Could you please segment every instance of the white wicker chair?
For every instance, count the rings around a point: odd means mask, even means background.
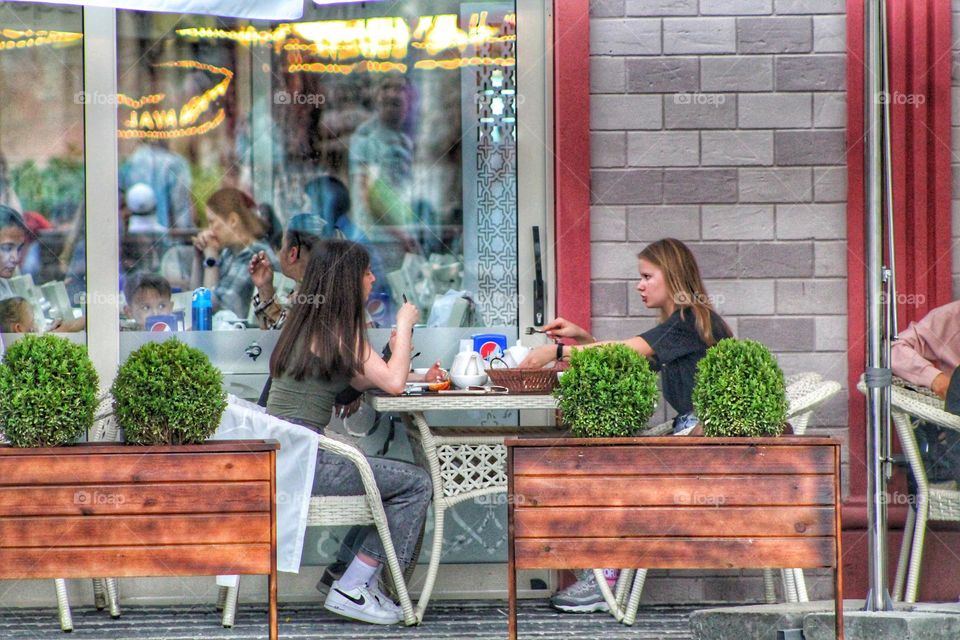
[[[916,503],[909,510],[904,529],[893,592],[893,599],[916,603],[918,592],[926,525],[929,520],[942,521],[960,521],[960,493],[955,482],[935,484],[929,481],[918,447],[914,431],[917,421],[924,421],[960,432],[960,417],[944,410],[944,401],[927,389],[913,386],[901,379],[895,377],[891,393],[891,413],[901,447],[917,483]],[[857,388],[862,392],[867,392],[862,376]]]
[[[112,398],[109,393],[104,393],[98,399],[98,405],[94,418],[94,423],[89,435],[89,440],[111,442],[118,440],[119,430],[112,408]],[[115,578],[94,578],[93,584],[95,606],[100,610],[109,607],[110,617],[117,618],[121,615],[119,610],[117,583]],[[54,579],[61,628],[65,633],[73,630],[72,614],[67,593],[65,579]]]
[[[395,551],[381,499],[371,468],[362,452],[356,447],[323,434],[320,439],[320,448],[348,458],[357,468],[360,473],[366,494],[354,496],[313,496],[310,500],[307,526],[375,525],[387,557],[387,569],[393,581],[396,595],[400,602],[405,624],[414,625],[418,623],[408,592],[400,563]],[[219,604],[223,606],[223,627],[233,627],[239,588],[239,576],[236,586],[220,588]]]
[[[802,435],[805,431],[813,411],[841,389],[841,385],[834,381],[823,380],[819,374],[812,372],[805,372],[786,377],[786,394],[788,402],[787,418],[795,434]],[[594,569],[596,580],[613,615],[625,624],[632,625],[635,620],[646,575],[647,569],[626,569],[622,571],[614,591],[610,590],[599,569]],[[782,575],[784,596],[787,602],[807,602],[808,598],[802,569],[782,569]],[[777,602],[772,569],[764,569],[764,592],[766,601],[770,603]],[[653,428],[658,435],[669,432],[668,422]]]

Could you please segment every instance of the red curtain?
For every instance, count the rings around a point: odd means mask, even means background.
[[[897,308],[900,328],[952,299],[951,266],[952,217],[951,212],[951,68],[952,64],[951,7],[950,0],[888,0],[890,91],[893,160],[894,218],[898,297]],[[848,149],[848,383],[851,390],[849,406],[850,486],[852,496],[865,494],[865,402],[854,386],[865,368],[865,354],[864,147],[864,0],[847,0]]]

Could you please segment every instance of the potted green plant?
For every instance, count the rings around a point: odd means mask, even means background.
[[[27,337],[10,347],[0,369],[0,422],[16,444],[35,448],[0,447],[0,466],[3,470],[4,508],[0,510],[0,525],[9,562],[0,563],[0,579],[257,574],[269,574],[270,638],[277,638],[276,593],[276,442],[257,440],[231,441],[217,440],[203,443],[216,429],[226,405],[220,375],[203,353],[174,340],[146,345],[130,356],[120,369],[113,385],[115,415],[131,441],[144,446],[92,443],[81,446],[49,448],[53,444],[71,442],[92,424],[98,379],[83,349],[54,336]]]
[[[656,408],[658,391],[656,377],[647,360],[632,349],[622,344],[609,344],[592,348],[575,350],[571,355],[569,368],[562,374],[554,392],[565,422],[570,425],[573,435],[581,437],[609,437],[634,435],[643,429]]]
[[[173,445],[202,443],[215,432],[226,405],[225,394],[222,390],[222,373],[211,364],[206,354],[175,339],[159,342],[151,342],[134,351],[120,367],[111,389],[116,419],[125,432],[127,442],[142,445],[168,444]]]
[[[728,338],[711,347],[698,363],[692,399],[695,414],[703,428],[703,435],[715,437],[743,437],[780,436],[784,431],[788,407],[785,392],[784,375],[776,360],[767,347],[757,341]]]
[[[85,347],[74,344],[63,338],[49,334],[44,336],[28,335],[7,348],[0,371],[0,425],[10,443],[16,447],[51,447],[71,443],[83,436],[92,425],[97,402],[98,377]]]

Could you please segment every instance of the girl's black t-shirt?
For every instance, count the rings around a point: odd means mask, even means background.
[[[640,335],[653,349],[654,354],[650,361],[652,369],[661,373],[663,394],[668,403],[680,414],[693,412],[692,396],[697,362],[705,355],[708,347],[699,335],[696,326],[695,314],[689,309],[677,309],[666,320]],[[718,341],[732,336],[725,324],[717,314],[711,311],[712,328],[714,339]]]

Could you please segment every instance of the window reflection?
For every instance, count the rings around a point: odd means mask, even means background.
[[[43,330],[78,331],[84,329],[83,311],[86,271],[84,232],[83,104],[88,98],[82,91],[82,34],[81,9],[22,3],[0,3],[0,150],[0,332],[21,333]]]
[[[403,296],[420,306],[423,318],[438,326],[516,323],[516,170],[515,11],[513,2],[409,2],[308,6],[303,22],[278,24],[133,12],[118,12],[118,53],[121,204],[125,222],[121,255],[123,279],[155,274],[169,282],[174,312],[181,311],[189,329],[191,296],[198,285],[211,290],[216,328],[270,326],[257,307],[267,304],[251,279],[250,259],[263,254],[278,280],[261,294],[295,285],[295,278],[280,280],[289,251],[283,231],[297,215],[310,215],[319,238],[344,237],[364,244],[371,253],[376,284],[367,306],[373,323],[388,327]],[[226,210],[208,206],[212,198],[229,191],[236,196]],[[145,327],[133,317],[121,319],[125,327]]]

